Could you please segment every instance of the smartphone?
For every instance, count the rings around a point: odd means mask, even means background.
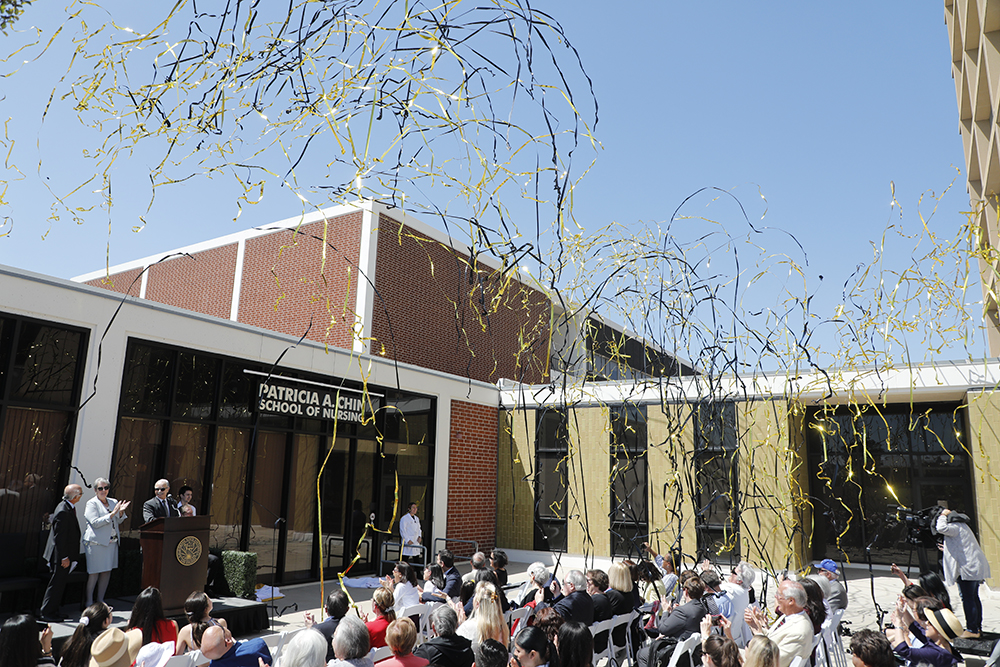
[[[43,631],[49,627],[49,624],[43,621],[37,620],[36,621],[36,627],[39,632]]]

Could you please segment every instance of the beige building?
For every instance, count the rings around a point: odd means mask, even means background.
[[[823,558],[863,564],[869,547],[874,564],[918,562],[921,555],[934,564],[940,556],[932,544],[913,548],[906,538],[918,536],[919,516],[907,523],[906,517],[940,504],[968,513],[991,563],[1000,560],[1000,518],[997,514],[1000,437],[1000,393],[994,389],[1000,379],[1000,365],[941,363],[909,369],[842,374],[830,387],[822,377],[789,378],[777,375],[743,382],[728,377],[706,397],[702,378],[632,385],[600,383],[561,392],[549,386],[506,386],[502,392],[497,544],[510,549],[563,552],[599,558],[636,556],[642,542],[649,541],[660,552],[678,549],[688,562],[705,557],[724,562],[745,559],[769,570],[800,569]]]
[[[959,126],[964,148],[968,190],[971,202],[978,212],[979,242],[985,256],[979,261],[984,295],[984,312],[989,338],[990,355],[1000,356],[1000,311],[998,307],[998,249],[1000,245],[1000,212],[1000,138],[996,122],[1000,100],[1000,0],[945,0],[945,20],[947,25],[959,115]]]

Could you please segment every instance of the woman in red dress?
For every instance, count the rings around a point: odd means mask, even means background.
[[[175,642],[176,646],[178,630],[176,622],[166,619],[162,607],[162,600],[159,590],[154,587],[148,587],[136,598],[128,625],[128,629],[139,628],[142,632],[142,645],[153,643]]]

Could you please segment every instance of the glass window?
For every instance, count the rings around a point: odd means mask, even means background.
[[[433,399],[424,397],[391,397],[387,396],[384,400],[387,407],[379,412],[381,416],[381,432],[385,440],[413,443],[433,444],[433,427],[434,403]],[[373,396],[372,402],[375,409],[379,409],[379,404]]]
[[[566,412],[558,410],[543,409],[538,411],[536,439],[535,506],[535,549],[549,551],[565,550],[567,546],[567,523],[566,502],[568,487],[567,467],[568,447],[568,429]]]
[[[62,494],[62,482],[60,474],[66,449],[67,429],[69,417],[67,412],[9,407],[6,412],[0,447],[0,469],[3,473],[5,492],[0,498],[0,533],[38,532],[45,522],[45,518],[54,508]]]
[[[383,462],[383,475],[391,476],[395,472],[402,476],[410,476],[421,477],[428,476],[432,473],[431,468],[433,463],[431,454],[432,448],[423,445],[386,442],[383,446],[385,458]]]
[[[806,441],[810,471],[810,493],[815,498],[813,556],[864,560],[869,552],[874,563],[886,564],[909,560],[917,548],[915,563],[925,559],[932,565],[940,559],[931,535],[928,539],[929,547],[913,547],[908,540],[912,537],[907,526],[897,518],[896,507],[902,506],[918,512],[944,501],[949,507],[972,515],[975,511],[969,479],[971,463],[964,447],[964,413],[958,404],[895,404],[877,408],[857,405],[826,410],[814,409],[807,413]]]
[[[251,408],[253,404],[258,383],[255,377],[244,372],[244,369],[255,370],[261,370],[253,366],[245,366],[235,362],[224,362],[222,392],[222,403],[219,413],[219,419],[226,421],[235,421],[248,424],[252,422],[253,416]]]
[[[247,476],[248,450],[252,430],[235,427],[218,427],[216,439],[211,499],[212,531],[211,547],[227,550],[239,550],[241,541],[243,520],[243,501]]]
[[[313,548],[316,525],[316,480],[318,473],[318,463],[321,438],[315,435],[296,434],[293,438],[291,480],[298,481],[289,485],[286,550],[284,568],[286,574],[298,572],[308,577],[312,567]]]
[[[281,501],[285,471],[285,450],[288,437],[286,433],[261,431],[257,435],[253,496],[249,542],[249,550],[258,554],[259,581],[271,582],[276,564],[278,534],[275,530],[275,523],[279,518],[283,518]]]
[[[15,320],[0,317],[0,400],[5,396],[6,381],[8,375],[15,325]]]
[[[169,415],[170,388],[173,362],[175,353],[171,350],[140,344],[131,344],[124,374],[124,383],[120,409],[122,414],[135,415]]]
[[[739,561],[739,508],[736,500],[738,496],[738,445],[736,427],[736,406],[732,403],[712,402],[699,404],[695,410],[695,462],[696,480],[695,498],[696,526],[699,553],[709,555],[713,558],[726,557],[733,563]]]
[[[82,337],[81,333],[38,323],[24,321],[16,345],[11,383],[10,399],[40,403],[72,404],[76,385],[77,365]]]
[[[352,541],[347,529],[352,522],[357,524],[359,537],[367,520],[367,505],[363,505],[360,499],[348,499],[349,483],[350,442],[348,438],[339,437],[335,439],[326,438],[327,441],[333,440],[333,451],[330,451],[323,472],[322,484],[321,529],[325,542],[323,546],[324,567],[334,566],[340,568],[345,566],[345,549],[349,550],[349,554],[354,555],[350,545],[357,542],[357,537]],[[348,519],[348,502],[351,506],[350,521]]]
[[[648,528],[647,437],[646,406],[624,405],[611,408],[610,454],[611,506],[610,519],[612,554],[630,556],[641,554],[641,544],[648,539]]]
[[[209,443],[210,429],[209,425],[173,422],[171,426],[170,439],[165,462],[164,477],[170,481],[171,495],[178,498],[180,488],[185,485],[190,486],[193,493],[192,506],[199,507],[204,496],[203,481],[205,477],[205,457]]]
[[[130,537],[138,538],[138,528],[143,524],[142,505],[145,501],[153,497],[153,485],[158,478],[156,465],[163,439],[164,422],[160,420],[127,417],[120,418],[111,477],[111,486],[119,500],[131,500],[133,504],[130,509],[128,521],[122,525],[123,533]]]
[[[178,368],[177,385],[174,410],[179,417],[203,419],[212,419],[220,363],[219,359],[203,355],[181,352],[178,356]]]

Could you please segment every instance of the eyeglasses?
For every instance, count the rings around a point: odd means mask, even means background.
[[[105,491],[110,489],[110,487],[108,486],[100,486],[96,487],[97,492],[98,491]]]
[[[154,491],[155,490],[157,492],[164,491],[168,491],[169,489],[169,487],[155,487]]]

